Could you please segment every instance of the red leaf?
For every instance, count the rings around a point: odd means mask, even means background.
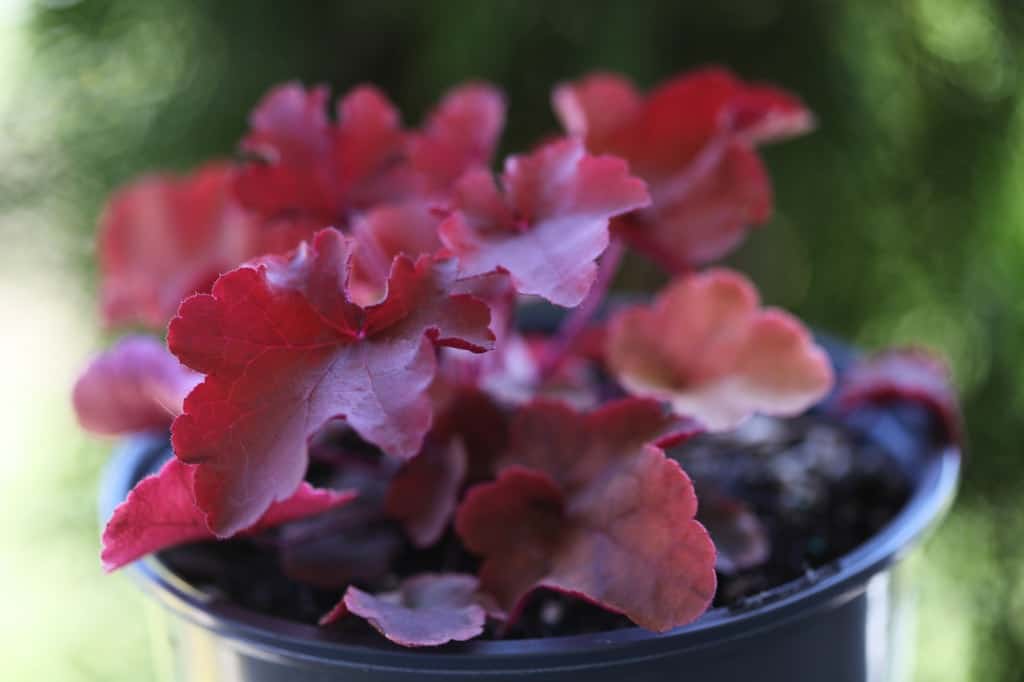
[[[247,207],[267,217],[300,212],[320,217],[328,221],[334,217],[338,207],[330,165],[331,133],[326,114],[328,91],[324,86],[307,91],[299,83],[293,82],[276,87],[267,94],[250,115],[250,132],[241,143],[241,148],[262,160],[247,164],[237,177],[234,186],[238,198]]]
[[[339,510],[293,524],[282,529],[279,539],[281,569],[289,578],[324,589],[334,590],[343,588],[354,580],[379,580],[390,573],[394,559],[407,549],[407,543],[400,529],[370,507],[356,508],[359,502],[358,498],[353,504]]]
[[[961,442],[963,435],[963,424],[957,397],[952,384],[948,368],[940,358],[922,349],[909,348],[884,351],[857,363],[843,376],[838,395],[838,402],[843,410],[852,410],[866,403],[883,403],[900,400],[920,401],[940,419],[946,439],[953,443]]]
[[[638,119],[644,107],[644,98],[626,78],[614,74],[596,72],[574,83],[564,83],[556,86],[552,94],[552,105],[566,132],[572,135],[585,138],[588,147],[596,151],[610,149],[616,142],[615,138],[621,135]]]
[[[715,550],[707,533],[694,517],[698,505],[691,482],[676,462],[667,458],[659,448],[646,444],[659,438],[674,425],[655,402],[631,399],[614,403],[585,416],[560,403],[538,402],[521,410],[514,419],[504,470],[496,481],[471,488],[457,512],[456,528],[468,549],[483,556],[481,587],[515,615],[531,590],[544,587],[583,597],[626,616],[645,628],[662,631],[691,621],[707,609],[715,590]]]
[[[184,397],[202,380],[200,375],[183,366],[166,349],[163,344],[149,337],[139,336],[128,336],[94,359],[75,384],[72,397],[74,408],[81,426],[92,432],[104,435],[116,435],[151,429],[166,429],[174,417],[181,413]]]
[[[257,106],[250,118],[250,133],[242,140],[242,149],[259,158],[245,165],[235,181],[234,190],[242,204],[268,219],[297,216],[313,220],[321,227],[342,222],[350,209],[365,207],[391,196],[402,188],[386,186],[404,150],[405,139],[397,112],[382,94],[367,85],[354,89],[339,102],[337,124],[332,124],[327,117],[328,90],[324,86],[307,90],[294,81],[272,89]]]
[[[467,457],[467,481],[476,481],[492,477],[494,472],[494,462],[507,444],[508,434],[508,414],[488,394],[482,391],[472,382],[463,384],[453,383],[439,373],[430,391],[434,409],[435,419],[429,438],[437,442],[447,442],[456,438],[464,444]]]
[[[182,362],[208,376],[185,400],[185,410],[172,427],[175,454],[184,461],[197,464],[196,499],[217,535],[229,535],[253,523],[271,503],[291,495],[302,479],[308,461],[306,441],[330,420],[342,417],[363,437],[392,455],[408,458],[417,453],[431,420],[430,402],[425,393],[435,373],[434,343],[482,351],[492,343],[487,306],[470,296],[449,294],[454,278],[454,263],[397,257],[391,270],[387,295],[381,303],[363,308],[349,301],[346,291],[351,243],[333,228],[320,232],[311,246],[300,247],[290,258],[271,257],[221,276],[210,294],[189,298],[169,327],[169,346]]]
[[[460,492],[466,477],[468,464],[466,450],[460,439],[453,439],[443,446],[430,446],[403,466],[392,480],[386,501],[387,515],[401,523],[415,546],[419,548],[428,548],[440,539],[454,514]]]
[[[553,93],[553,105],[568,133],[583,137],[592,153],[612,153],[627,159],[635,172],[650,184],[653,208],[636,213],[615,226],[632,244],[673,269],[682,269],[719,258],[738,245],[750,226],[762,223],[770,216],[772,202],[769,181],[751,146],[807,132],[813,125],[813,118],[800,101],[788,93],[770,86],[745,83],[721,68],[708,68],[681,75],[663,84],[644,97],[626,79],[610,74],[595,74],[574,83],[559,85]]]
[[[263,98],[250,117],[250,132],[243,141],[242,148],[257,158],[244,166],[234,185],[241,203],[267,219],[300,218],[321,227],[347,225],[353,212],[371,209],[384,201],[397,203],[442,195],[449,191],[454,181],[469,168],[488,164],[504,122],[504,98],[498,90],[485,84],[468,84],[450,92],[429,117],[422,132],[408,133],[402,127],[399,112],[381,92],[370,86],[358,86],[339,100],[336,123],[327,116],[328,90],[322,86],[308,90],[293,82],[276,87]]]
[[[479,594],[477,579],[471,575],[455,574],[423,574],[405,580],[397,591],[376,595],[372,595],[350,586],[339,604],[320,620],[320,625],[329,625],[350,614],[361,617],[388,639],[400,645],[409,647],[436,646],[453,641],[466,641],[482,633],[487,617],[486,599]]]
[[[385,516],[384,503],[390,482],[399,466],[398,462],[375,453],[367,453],[351,450],[326,436],[323,432],[315,439],[311,454],[333,463],[333,473],[330,479],[330,488],[356,491],[358,496],[352,503],[324,514],[289,525],[281,530],[277,539],[282,570],[290,578],[325,589],[341,589],[355,580],[378,581],[386,577],[396,556],[406,548],[407,544],[400,530]]]
[[[459,177],[471,168],[489,166],[504,125],[505,111],[505,100],[500,90],[486,83],[469,83],[450,91],[427,119],[423,132],[414,137],[411,150],[411,161],[421,183],[420,191],[426,196],[447,193]]]
[[[529,593],[543,585],[545,576],[560,557],[561,544],[566,544],[568,523],[565,496],[556,483],[544,473],[521,467],[509,467],[495,481],[478,485],[470,489],[459,508],[456,517],[456,530],[469,550],[486,558],[479,571],[482,584],[515,619],[520,614],[522,602]]]
[[[519,293],[540,295],[561,306],[577,306],[588,293],[596,275],[595,261],[608,246],[608,220],[613,217],[649,203],[644,183],[629,175],[627,165],[619,159],[586,155],[580,142],[568,139],[546,145],[530,155],[509,158],[502,179],[504,194],[500,193],[491,175],[484,170],[470,171],[457,183],[454,212],[441,224],[440,239],[459,259],[460,276],[470,277],[500,270],[507,271]]]
[[[379,302],[385,291],[392,262],[397,255],[404,255],[412,259],[437,252],[442,246],[436,232],[440,222],[427,206],[417,203],[408,203],[399,205],[384,205],[373,209],[355,218],[351,225],[351,232],[356,242],[350,288],[352,298],[364,305]]]
[[[636,306],[619,311],[609,325],[608,365],[624,388],[633,394],[667,400],[679,414],[690,415],[712,431],[733,428],[752,413],[783,416],[799,413],[823,398],[831,388],[834,376],[827,356],[798,320],[779,310],[758,308],[758,295],[752,284],[738,273],[720,269],[676,279],[649,307]]]
[[[105,571],[113,571],[147,554],[188,542],[212,539],[216,536],[206,526],[203,512],[196,506],[193,496],[195,468],[172,457],[158,473],[141,480],[116,509],[103,532],[101,557]],[[315,489],[304,481],[289,498],[274,504],[252,525],[241,532],[252,534],[345,505],[355,497],[353,492]]]
[[[613,225],[618,234],[670,271],[682,272],[697,264],[711,262],[729,253],[743,241],[750,226],[767,222],[772,212],[772,197],[768,175],[756,153],[743,144],[729,143],[713,143],[707,150],[707,156],[695,162],[690,172],[680,175],[672,181],[653,186],[652,193],[655,208],[649,212],[639,212],[617,219]]]
[[[182,299],[198,291],[206,291],[217,276],[255,254],[259,237],[250,219],[229,200],[227,191],[233,172],[228,164],[216,162],[204,166],[188,176],[152,175],[121,188],[110,200],[101,220],[99,248],[102,283],[101,295],[104,315],[108,324],[140,323],[153,328],[163,328],[175,312]]]
[[[457,292],[471,295],[487,303],[491,311],[491,323],[490,328],[496,339],[496,346],[500,346],[505,338],[513,333],[518,296],[507,273],[501,272],[495,272],[486,275],[461,279],[456,283],[455,288]]]
[[[407,161],[409,138],[402,129],[400,114],[384,94],[372,86],[361,86],[352,90],[339,101],[334,141],[334,166],[339,188],[351,207],[365,208],[383,201],[394,201],[412,190]]]

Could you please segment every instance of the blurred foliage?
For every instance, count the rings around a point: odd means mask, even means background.
[[[0,231],[7,248],[0,261],[9,277],[58,272],[75,292],[93,287],[91,233],[104,197],[116,185],[152,168],[186,169],[210,156],[232,154],[252,105],[272,83],[289,79],[330,83],[338,92],[366,80],[382,85],[414,122],[447,86],[468,78],[487,78],[505,87],[512,103],[504,151],[520,149],[556,127],[547,102],[551,84],[598,67],[624,72],[645,86],[699,63],[722,62],[746,77],[775,81],[802,94],[819,118],[817,133],[766,152],[776,188],[776,219],[752,238],[734,261],[757,279],[768,301],[793,309],[811,323],[870,346],[910,342],[931,345],[949,356],[963,393],[971,439],[964,488],[953,517],[919,562],[924,603],[919,679],[1024,679],[1024,512],[1017,503],[1024,470],[1015,438],[1024,431],[1024,370],[1017,361],[1024,333],[1024,5],[1014,0],[909,0],[897,3],[782,0],[694,2],[539,0],[477,0],[346,2],[56,1],[7,0],[0,7]],[[95,530],[88,501],[101,459],[94,444],[53,457],[53,449],[20,453],[39,462],[34,476],[59,469],[62,507],[46,510],[48,522],[92,547]],[[75,646],[104,650],[136,625],[125,621],[117,628],[85,633]],[[623,281],[630,286],[653,285],[659,278],[637,259]],[[90,663],[78,679],[115,679],[121,665]],[[63,405],[43,401],[37,409],[62,410],[58,435],[79,444]],[[73,346],[80,357],[98,331],[87,321]],[[5,326],[21,323],[26,307],[4,306]],[[80,547],[63,557],[70,562],[94,560]],[[56,373],[48,386],[64,391],[71,377]],[[67,314],[88,319],[88,309]]]

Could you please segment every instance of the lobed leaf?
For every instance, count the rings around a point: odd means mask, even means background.
[[[436,253],[442,246],[437,234],[440,221],[425,205],[416,202],[397,205],[382,205],[356,217],[352,222],[350,230],[356,245],[353,257],[352,279],[349,285],[352,298],[365,306],[379,302],[384,295],[391,266],[395,256],[403,255],[414,260],[421,256]]]
[[[420,192],[426,196],[443,195],[450,191],[459,177],[474,167],[489,167],[504,125],[506,104],[504,96],[498,88],[486,83],[466,83],[447,93],[434,111],[428,116],[422,131],[413,136],[410,153],[410,159],[420,183]]]
[[[395,157],[401,154],[404,141],[397,112],[381,93],[368,86],[356,88],[338,102],[339,122],[335,125],[329,121],[326,110],[329,94],[326,86],[306,89],[296,81],[276,87],[267,94],[250,115],[250,131],[242,141],[241,148],[256,158],[243,166],[234,183],[234,190],[242,204],[267,220],[297,215],[315,221],[320,227],[337,223],[352,208],[386,198],[375,193],[383,189],[381,180],[393,166]]]
[[[103,435],[118,435],[152,429],[166,429],[174,417],[181,413],[184,398],[201,380],[202,376],[185,367],[157,340],[143,336],[126,336],[93,360],[76,382],[72,395],[72,401],[79,422],[86,430]]]
[[[671,182],[652,187],[653,202],[656,208],[649,213],[641,212],[622,217],[614,223],[615,232],[671,272],[685,272],[697,264],[712,262],[726,255],[742,243],[750,227],[767,222],[771,215],[773,202],[768,175],[756,153],[744,145],[725,141],[709,146],[706,160]]]
[[[441,538],[454,514],[462,487],[466,479],[468,468],[467,450],[459,438],[455,438],[443,445],[428,446],[418,455],[404,464],[392,479],[385,504],[388,516],[401,523],[414,546],[421,549],[431,547]]]
[[[484,558],[480,571],[481,586],[515,617],[529,592],[542,587],[576,595],[623,614],[645,628],[663,631],[692,621],[708,607],[715,589],[715,549],[706,531],[694,518],[698,506],[691,482],[678,464],[649,442],[660,438],[673,423],[655,402],[627,398],[585,416],[560,403],[539,401],[520,410],[513,422],[504,468],[496,480],[470,488],[456,515],[456,529],[468,549]]]
[[[580,142],[568,139],[547,144],[531,154],[506,160],[501,192],[489,172],[481,169],[466,173],[456,185],[453,213],[440,225],[440,240],[459,260],[460,277],[471,277],[497,271],[507,271],[518,293],[539,295],[556,304],[569,307],[578,305],[590,290],[596,275],[595,261],[606,249],[609,241],[608,222],[612,217],[649,204],[649,199],[643,182],[630,176],[627,165],[619,159],[586,155]]]
[[[362,618],[389,640],[406,647],[437,646],[453,641],[464,641],[477,636],[483,632],[488,613],[486,598],[479,594],[477,580],[474,576],[459,574],[421,574],[405,580],[397,591],[373,595],[350,585],[342,600],[320,620],[320,625],[330,625],[350,614]]]
[[[308,439],[332,419],[342,418],[364,438],[395,457],[408,458],[417,453],[431,421],[431,404],[425,393],[435,374],[434,344],[483,351],[493,342],[486,305],[470,296],[450,293],[455,276],[454,263],[396,257],[389,276],[387,294],[380,303],[363,308],[349,300],[345,285],[349,277],[351,242],[330,228],[288,257],[271,257],[221,276],[210,294],[188,298],[169,327],[169,347],[186,364],[207,377],[185,400],[184,412],[172,425],[172,439],[176,455],[185,462],[197,464],[196,498],[211,528],[220,536],[230,535],[254,522],[270,504],[292,495],[306,471]]]
[[[278,536],[281,570],[292,579],[324,589],[342,589],[353,581],[368,581],[372,584],[387,579],[395,559],[408,546],[399,527],[386,517],[385,502],[388,489],[400,463],[377,453],[361,451],[325,438],[320,433],[311,448],[311,455],[334,464],[329,483],[331,488],[356,491],[358,497],[349,504],[312,518],[302,520],[282,528]]]
[[[449,93],[429,116],[422,131],[405,131],[398,111],[382,92],[370,86],[358,86],[338,100],[336,122],[327,116],[328,92],[325,87],[306,89],[294,82],[276,87],[267,94],[250,116],[250,131],[240,146],[255,159],[244,165],[233,186],[241,203],[269,221],[297,217],[321,226],[347,227],[353,215],[386,204],[414,203],[446,195],[456,178],[468,169],[488,164],[504,123],[504,98],[496,88],[482,83],[465,85]]]
[[[758,295],[752,284],[736,272],[720,269],[675,279],[650,306],[635,306],[618,311],[610,323],[607,352],[609,368],[624,388],[634,394],[668,401],[677,413],[693,417],[711,431],[733,428],[754,412],[782,417],[799,413],[823,398],[833,385],[833,372],[827,356],[798,320],[776,309],[760,309]]]
[[[722,68],[704,68],[672,79],[642,96],[625,77],[601,72],[555,88],[552,98],[553,106],[568,133],[584,139],[590,152],[621,155],[651,187],[652,207],[615,222],[615,229],[633,245],[675,271],[720,258],[741,242],[748,229],[769,219],[772,202],[770,183],[752,146],[807,132],[813,125],[813,117],[796,97],[777,88],[743,82]]]
[[[225,162],[211,162],[187,176],[153,175],[144,177],[118,190],[109,201],[101,219],[99,241],[102,309],[107,323],[113,325],[138,323],[152,328],[163,328],[174,314],[182,299],[193,293],[207,291],[218,275],[259,253],[261,236],[251,219],[231,200],[228,191],[234,170]]]
[[[435,418],[429,436],[430,440],[443,443],[458,439],[465,448],[467,465],[466,480],[472,482],[493,476],[495,462],[507,443],[509,423],[508,412],[488,394],[480,389],[473,380],[462,383],[445,373],[444,353],[442,354],[441,369],[430,389]]]
[[[214,533],[207,527],[203,511],[196,505],[193,495],[195,468],[171,457],[158,472],[140,481],[113,513],[103,532],[101,560],[106,571],[113,571],[150,553],[188,542],[215,539]],[[240,532],[252,534],[346,505],[356,496],[353,492],[315,489],[304,481],[291,496],[270,506],[256,522]]]

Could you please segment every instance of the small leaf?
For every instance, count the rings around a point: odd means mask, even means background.
[[[270,504],[289,495],[303,478],[308,460],[306,441],[332,419],[344,418],[356,432],[391,455],[407,459],[417,453],[431,421],[431,405],[426,393],[435,373],[434,343],[481,351],[492,343],[487,306],[470,296],[451,294],[455,264],[424,257],[415,262],[400,256],[394,262],[385,299],[364,309],[349,300],[345,287],[350,267],[351,242],[332,228],[319,233],[311,246],[302,246],[289,257],[271,257],[221,276],[210,294],[189,298],[169,327],[169,347],[184,363],[208,376],[185,400],[184,413],[174,421],[172,436],[175,453],[183,461],[197,464],[196,499],[217,535],[230,535],[254,522]]]
[[[563,404],[539,401],[520,410],[513,423],[503,470],[495,482],[477,485],[468,492],[456,515],[456,529],[468,549],[485,557],[480,572],[482,588],[515,617],[530,591],[543,587],[586,598],[610,610],[620,612],[647,629],[662,631],[687,623],[705,611],[715,591],[715,551],[707,532],[694,518],[697,503],[691,482],[676,462],[666,458],[662,450],[646,443],[659,439],[673,423],[655,402],[627,399],[583,416]]]
[[[465,641],[482,634],[487,617],[486,599],[478,593],[478,580],[471,575],[455,574],[422,574],[405,580],[397,591],[376,595],[369,594],[351,585],[340,603],[320,620],[320,625],[330,625],[351,614],[362,618],[388,639],[400,645],[409,647],[436,646],[453,641]]]
[[[466,481],[473,482],[492,477],[494,473],[494,463],[507,444],[509,423],[508,414],[492,397],[478,388],[471,377],[466,383],[460,383],[456,380],[439,372],[430,390],[435,417],[429,436],[430,440],[442,443],[457,439],[464,444],[467,458]]]
[[[497,271],[508,271],[517,292],[541,296],[561,306],[577,306],[589,291],[596,274],[595,260],[607,249],[609,218],[650,203],[643,182],[629,175],[628,167],[620,158],[587,156],[580,142],[568,139],[547,144],[529,155],[508,158],[502,178],[503,194],[488,171],[482,169],[466,173],[456,186],[455,211],[440,226],[441,241],[458,257],[460,277],[470,277]]]
[[[678,414],[691,416],[710,430],[731,429],[753,413],[781,416],[798,414],[824,397],[832,387],[833,373],[827,356],[798,320],[779,310],[759,308],[758,294],[751,283],[738,273],[719,269],[675,279],[657,298],[652,306],[636,306],[620,310],[610,322],[607,353],[609,366],[621,385],[632,394],[669,401]]]
[[[158,473],[141,480],[129,494],[125,501],[116,508],[103,533],[101,557],[105,571],[113,571],[147,554],[185,543],[216,538],[205,523],[204,514],[195,504],[193,494],[195,468],[172,457]],[[350,502],[355,496],[353,492],[315,489],[303,481],[291,496],[272,505],[260,519],[242,533],[251,534],[340,507]]]
[[[357,491],[358,496],[352,503],[320,515],[291,524],[281,529],[278,538],[281,568],[289,578],[325,589],[340,589],[355,581],[381,581],[390,573],[393,560],[408,546],[398,526],[386,517],[384,504],[389,484],[400,464],[377,453],[364,452],[341,445],[336,441],[319,443],[315,449],[318,457],[333,462],[333,472],[329,480],[331,488]]]
[[[155,175],[146,176],[118,190],[109,201],[101,221],[99,239],[102,307],[107,323],[113,325],[138,323],[153,328],[163,329],[184,298],[193,293],[207,291],[218,274],[257,254],[262,238],[253,222],[231,200],[228,191],[234,170],[228,164],[213,161],[187,176]]]
[[[455,438],[445,445],[427,446],[423,452],[404,464],[392,480],[386,502],[387,516],[400,522],[415,546],[422,549],[430,547],[439,540],[453,517],[461,489],[465,481],[468,467],[466,450],[460,439]]]
[[[181,413],[184,398],[201,380],[202,376],[185,367],[157,340],[143,336],[129,336],[121,339],[117,344],[94,359],[75,384],[72,397],[75,412],[82,427],[94,433],[105,435],[118,435],[151,429],[166,429],[174,417]]]
[[[947,365],[939,358],[923,349],[906,348],[883,351],[856,364],[843,376],[839,387],[838,400],[841,409],[850,411],[866,403],[883,403],[904,400],[922,403],[938,417],[947,440],[952,443],[961,443],[963,436],[963,423],[960,408]]]

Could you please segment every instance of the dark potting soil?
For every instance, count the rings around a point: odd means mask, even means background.
[[[671,451],[694,481],[701,507],[697,517],[708,527],[719,548],[718,589],[713,605],[741,611],[806,585],[838,569],[835,561],[867,540],[896,515],[909,498],[910,484],[897,462],[871,428],[855,428],[822,415],[814,414],[792,419],[754,418],[731,434],[701,436]],[[209,595],[266,615],[313,624],[339,600],[344,584],[324,587],[324,580],[313,580],[319,587],[288,577],[282,569],[282,533],[273,531],[260,537],[200,543],[165,551],[159,556],[172,571]],[[625,618],[574,598],[542,590],[534,594],[518,622],[498,636],[514,638],[571,635],[630,626]],[[473,571],[477,565],[450,531],[436,549],[426,552],[400,547],[392,551],[391,571],[354,582],[375,591],[393,588],[402,576],[425,571]],[[397,529],[385,521],[374,529],[371,540],[401,537]],[[342,627],[355,631],[368,631],[362,621],[350,617]],[[348,553],[374,552],[379,544],[354,545]],[[334,544],[346,542],[350,535],[338,534]],[[366,536],[352,541],[366,543]]]

